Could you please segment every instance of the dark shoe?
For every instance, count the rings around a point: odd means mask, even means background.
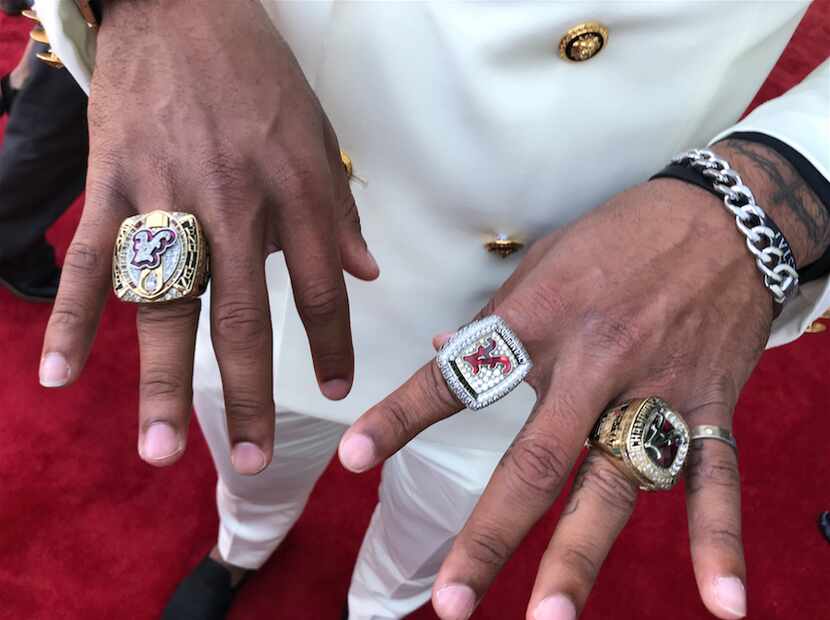
[[[168,602],[162,616],[162,620],[224,620],[230,608],[235,592],[244,581],[244,577],[234,588],[231,584],[231,573],[221,564],[206,556],[196,567],[179,585]]]
[[[830,511],[823,511],[819,516],[818,524],[819,528],[826,539],[830,543]]]
[[[11,87],[10,80],[10,74],[0,77],[0,116],[10,113],[15,98],[20,91]]]
[[[22,11],[30,7],[30,3],[26,0],[0,0],[0,11],[8,15],[13,16],[21,15]]]
[[[17,296],[25,300],[35,302],[53,302],[56,296],[60,277],[60,269],[55,265],[53,248],[44,240],[21,257],[0,262],[0,285],[4,286]]]

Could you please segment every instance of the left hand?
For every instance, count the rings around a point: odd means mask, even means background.
[[[538,241],[480,315],[499,314],[522,341],[535,365],[526,380],[535,391],[538,400],[527,422],[505,454],[473,512],[445,560],[433,588],[433,605],[442,620],[466,619],[533,524],[545,513],[562,489],[596,419],[610,403],[657,394],[679,411],[691,426],[710,424],[730,428],[734,406],[768,339],[773,313],[772,301],[731,218],[715,196],[677,180],[655,180],[626,191],[573,224]],[[583,464],[551,542],[541,562],[527,611],[529,620],[572,619],[582,609],[604,558],[634,509],[638,488],[606,457],[592,451]],[[741,538],[739,477],[735,452],[720,441],[694,442],[687,464],[686,487],[692,557],[700,595],[708,609],[719,618],[736,618],[745,615],[745,568]],[[352,471],[364,471],[389,457],[427,427],[461,410],[433,360],[422,368],[401,387],[358,419],[342,439],[339,458]]]

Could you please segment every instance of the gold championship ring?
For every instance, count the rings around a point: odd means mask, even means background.
[[[622,470],[639,484],[642,490],[668,490],[674,486],[685,463],[690,441],[689,428],[681,416],[670,408],[666,402],[657,397],[632,400],[606,410],[597,421],[587,440],[588,447],[596,447],[611,456]]]
[[[197,297],[203,293],[209,279],[209,257],[207,245],[202,229],[195,216],[186,213],[157,210],[128,218],[121,224],[116,241],[113,256],[113,286],[116,296],[122,301],[136,303],[157,303]]]

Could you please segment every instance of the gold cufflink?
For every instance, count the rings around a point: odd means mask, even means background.
[[[503,234],[498,234],[495,238],[485,242],[484,247],[489,252],[497,255],[502,258],[506,258],[525,247],[523,242],[513,239]]]
[[[587,22],[575,26],[567,31],[560,41],[559,52],[561,58],[577,62],[588,60],[600,52],[606,45],[608,38],[608,28],[597,22]]]

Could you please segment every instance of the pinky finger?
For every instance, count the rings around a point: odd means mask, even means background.
[[[730,620],[746,616],[745,565],[741,531],[740,498],[740,482],[736,455],[732,448],[722,442],[699,440],[692,443],[687,472],[686,491],[692,560],[696,578],[701,597],[708,610],[717,617]]]

